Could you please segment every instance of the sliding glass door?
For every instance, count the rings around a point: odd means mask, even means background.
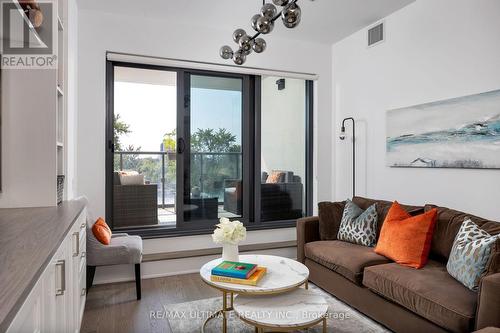
[[[312,82],[306,80],[193,70],[107,61],[107,100],[106,217],[114,229],[125,229],[129,232],[143,235],[160,236],[166,234],[194,234],[211,232],[221,216],[239,220],[252,229],[294,226],[295,220],[312,212],[312,125]]]
[[[306,133],[304,129],[306,125],[306,81],[298,79],[286,79],[278,77],[266,76],[261,79],[261,124],[260,128],[261,138],[260,160],[261,170],[260,201],[261,207],[260,211],[261,221],[273,221],[297,219],[305,215],[306,208],[305,191],[307,178],[306,173]]]
[[[245,77],[237,75],[197,73],[185,72],[186,100],[184,113],[183,130],[184,136],[179,139],[182,145],[183,163],[183,184],[182,221],[184,226],[213,227],[214,222],[222,217],[233,218],[243,218],[245,185],[243,179],[246,168],[243,162],[243,155],[245,144],[243,136],[243,115],[245,111],[244,94],[243,88]]]
[[[247,76],[218,74],[124,64],[116,64],[112,69],[112,138],[110,148],[112,152],[112,171],[108,201],[114,229],[126,228],[130,229],[158,227],[186,229],[199,228],[212,228],[221,217],[248,219],[243,213],[249,210],[243,199],[247,192],[243,175],[248,173],[248,164],[243,164],[244,146],[250,144],[244,138],[244,112],[249,113],[248,95],[244,90],[249,80]]]

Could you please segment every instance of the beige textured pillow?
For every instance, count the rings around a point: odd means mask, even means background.
[[[120,184],[123,185],[144,185],[144,175],[140,174],[120,174]]]
[[[281,178],[282,178],[286,175],[285,174],[284,172],[272,171],[272,172],[268,177],[266,181],[266,183],[279,183]]]

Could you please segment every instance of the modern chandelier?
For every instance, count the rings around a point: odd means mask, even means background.
[[[243,65],[246,60],[246,56],[252,52],[261,53],[266,49],[266,41],[258,36],[262,34],[268,34],[273,31],[275,21],[281,18],[286,28],[295,28],[300,23],[301,17],[301,10],[297,3],[299,0],[272,0],[273,3],[267,3],[263,0],[263,5],[259,14],[254,15],[251,19],[251,26],[257,32],[253,35],[247,35],[246,31],[240,28],[235,30],[232,36],[234,42],[238,44],[238,49],[234,52],[231,47],[227,45],[222,46],[220,50],[220,56],[224,59],[232,59],[236,65]],[[276,6],[284,7],[279,13]]]

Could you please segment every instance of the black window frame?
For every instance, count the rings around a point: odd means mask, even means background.
[[[111,229],[120,232],[125,231],[130,234],[139,235],[144,238],[159,238],[209,234],[213,232],[213,226],[207,226],[206,221],[199,223],[193,223],[191,227],[178,227],[160,227],[114,228],[112,215],[113,193],[114,152],[113,139],[114,93],[114,67],[127,67],[177,72],[177,85],[184,88],[177,90],[178,114],[182,114],[180,110],[190,106],[182,102],[185,98],[184,92],[188,89],[190,75],[201,75],[243,78],[242,139],[242,165],[247,164],[247,172],[243,171],[243,187],[245,195],[243,195],[243,217],[238,219],[244,223],[247,230],[258,230],[287,228],[296,226],[296,220],[260,221],[261,179],[260,165],[261,161],[260,151],[261,139],[260,133],[261,107],[261,76],[241,74],[236,73],[173,67],[106,60],[106,119],[105,198],[105,208],[106,218],[110,223]],[[305,216],[311,216],[313,212],[313,119],[314,80],[305,80],[305,158]],[[185,119],[177,119],[178,132],[184,133],[184,125]],[[177,172],[184,167],[184,158],[179,158],[177,164]],[[176,195],[178,202],[183,200],[184,193]]]

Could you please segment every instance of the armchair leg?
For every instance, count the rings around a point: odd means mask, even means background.
[[[86,292],[88,295],[89,290],[92,286],[94,277],[95,276],[96,266],[87,266],[86,273]]]
[[[136,292],[137,300],[140,300],[141,298],[141,279],[140,266],[140,262],[139,264],[135,264],[135,276],[136,288]]]

